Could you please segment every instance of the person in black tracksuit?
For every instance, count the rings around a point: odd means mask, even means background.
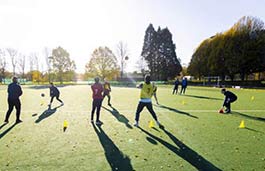
[[[237,100],[237,96],[233,93],[229,91],[225,90],[227,89],[223,89],[222,88],[221,93],[224,94],[225,98],[224,100],[223,107],[227,107],[226,108],[225,112],[227,113],[231,113],[231,103],[235,102]]]
[[[62,100],[59,99],[60,93],[60,92],[57,87],[56,88],[52,82],[50,84],[50,98],[51,96],[50,104],[48,105],[50,108],[54,98],[55,96],[56,98],[60,103],[61,101],[61,105],[63,105],[64,104]]]
[[[12,81],[13,81],[12,83],[8,85],[8,110],[6,114],[5,121],[3,122],[8,123],[9,121],[9,117],[11,113],[13,111],[14,105],[16,109],[16,123],[18,123],[23,122],[20,120],[21,104],[19,97],[23,94],[21,93],[23,93],[21,88],[17,81],[17,77],[13,77]]]

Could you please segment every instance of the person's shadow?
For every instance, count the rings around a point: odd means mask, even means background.
[[[154,141],[156,141],[163,145],[169,150],[173,152],[188,162],[198,170],[203,171],[221,171],[221,169],[220,169],[209,161],[193,150],[179,140],[172,134],[166,130],[164,129],[162,129],[167,136],[173,141],[175,145],[173,145],[156,136],[152,134],[140,127],[138,127],[141,131],[148,135],[148,141],[153,144],[158,144]],[[153,139],[151,142],[150,139]]]
[[[154,104],[154,106],[165,109],[172,111],[176,113],[186,115],[190,117],[198,119],[198,117],[190,114],[191,113],[189,113],[175,109],[161,104],[158,105]]]
[[[197,98],[201,99],[214,100],[224,100],[220,98],[209,97],[205,96],[191,95],[185,95],[188,97]]]
[[[42,121],[42,120],[47,118],[48,117],[49,117],[56,112],[58,108],[62,107],[64,105],[60,105],[60,106],[55,107],[51,109],[50,107],[44,111],[43,112],[38,118],[35,122],[36,123],[38,123]]]
[[[242,113],[234,111],[232,111],[232,115],[233,114],[243,117],[253,120],[255,120],[265,122],[265,118],[252,116]]]
[[[101,127],[102,126],[97,126],[97,128],[93,122],[92,125],[96,133],[103,148],[105,152],[105,156],[110,166],[112,171],[133,171],[133,167],[132,167],[130,159],[127,155],[123,154],[110,138],[108,136]]]
[[[18,123],[15,123],[12,125],[7,129],[0,134],[0,139],[4,137],[7,133],[13,129]],[[1,124],[1,128],[6,125],[7,124],[3,124],[2,126]]]
[[[126,126],[127,127],[131,129],[132,129],[132,127],[129,123],[129,120],[116,109],[114,108],[115,107],[109,106],[113,109],[111,110],[103,106],[101,107],[106,110],[112,114],[118,121],[124,123]]]

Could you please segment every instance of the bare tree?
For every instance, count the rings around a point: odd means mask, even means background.
[[[140,59],[136,62],[136,67],[141,73],[144,79],[145,74],[150,71],[148,71],[148,67],[147,63],[143,57],[141,55]]]
[[[4,50],[2,49],[0,49],[0,76],[1,82],[4,77],[5,79],[6,65],[7,65],[6,58],[5,59],[6,55],[6,54]]]
[[[51,80],[50,76],[51,68],[51,64],[52,54],[51,50],[50,50],[46,47],[45,46],[44,51],[45,60],[47,67],[49,83]]]
[[[36,70],[39,71],[39,63],[37,53],[31,53],[29,56],[30,71]]]
[[[19,56],[18,60],[18,64],[20,68],[22,76],[23,79],[25,77],[25,73],[26,59],[25,55],[24,55],[20,53]]]
[[[7,48],[6,50],[8,53],[11,59],[11,63],[13,68],[13,76],[15,76],[15,72],[17,63],[17,58],[16,60],[17,52],[19,52],[15,49],[11,48]]]
[[[120,77],[122,78],[124,73],[124,69],[126,64],[126,60],[128,60],[128,51],[127,44],[123,43],[125,42],[120,41],[117,45],[117,55],[120,61],[120,69],[121,67]]]

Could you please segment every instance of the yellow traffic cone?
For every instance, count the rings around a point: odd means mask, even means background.
[[[183,99],[182,103],[184,106],[186,104],[184,100]]]
[[[240,123],[239,128],[245,128],[245,124],[243,119]]]
[[[252,102],[255,98],[253,95],[251,98],[251,100]]]
[[[150,122],[149,120],[149,125],[148,126],[149,128],[153,128],[154,127],[154,123],[152,119]]]
[[[65,120],[63,124],[63,131],[65,132],[68,126],[68,122]]]

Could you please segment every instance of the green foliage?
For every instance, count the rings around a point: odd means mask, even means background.
[[[219,33],[214,36],[203,41],[198,47],[192,56],[190,64],[188,68],[188,72],[192,75],[197,77],[213,75],[220,76],[223,80],[227,74],[233,81],[235,74],[240,74],[242,80],[244,80],[246,75],[257,72],[261,72],[265,71],[265,52],[264,48],[265,44],[265,32],[264,23],[257,18],[253,17],[242,17],[236,24],[227,31],[223,33]]]
[[[76,66],[74,61],[70,59],[70,54],[64,49],[60,47],[53,49],[52,54],[52,58],[50,59],[52,64],[52,71],[57,75],[58,79],[62,84],[63,80],[70,79],[72,79],[73,78],[75,74],[74,70],[76,69]],[[71,80],[66,80],[69,81]]]
[[[152,79],[157,80],[164,80],[171,79],[178,75],[181,72],[182,68],[179,61],[178,62],[177,56],[175,50],[175,45],[172,40],[172,35],[168,29],[169,28],[162,29],[161,31],[160,26],[157,31],[155,31],[152,24],[150,24],[147,29],[145,35],[143,47],[142,52],[141,54],[146,61],[150,70],[150,72]]]
[[[118,62],[116,57],[111,50],[107,47],[98,47],[100,48],[95,49],[92,55],[90,60],[86,65],[86,72],[85,74],[87,78],[89,78],[97,76],[101,77],[102,79],[107,78],[110,80],[115,79],[119,76],[119,71]]]

